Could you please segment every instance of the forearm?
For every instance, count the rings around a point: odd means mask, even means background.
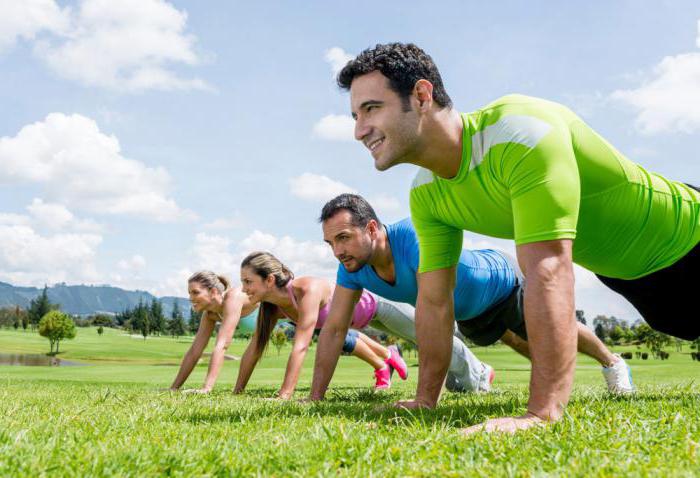
[[[290,354],[285,373],[284,379],[279,391],[279,395],[284,398],[289,398],[294,392],[308,347],[299,347],[295,346]]]
[[[317,345],[317,349],[310,397],[313,400],[319,400],[323,399],[338,362],[347,329],[333,328],[327,325],[322,330]]]
[[[225,353],[227,349],[227,345],[221,345],[217,344],[212,352],[206,377],[204,382],[203,389],[209,391],[213,389],[223,364]]]
[[[419,362],[419,371],[416,401],[423,405],[431,408],[437,405],[450,362],[452,350],[453,320],[453,311],[451,299],[443,303],[418,302],[416,310],[416,328]]]
[[[241,360],[239,371],[235,387],[234,388],[234,393],[239,393],[244,390],[250,378],[259,358],[253,349],[252,343],[246,350]]]
[[[186,381],[200,357],[202,352],[197,353],[197,351],[190,348],[187,352],[183,358],[179,371],[170,388],[176,390],[180,388]]]
[[[574,285],[572,265],[563,264],[549,273],[542,273],[536,270],[528,278],[524,301],[526,325],[532,366],[528,412],[544,419],[556,420],[560,418],[569,399],[574,378],[577,346],[577,331],[574,316]]]

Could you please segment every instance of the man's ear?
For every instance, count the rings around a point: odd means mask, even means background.
[[[433,86],[431,82],[425,79],[419,79],[414,86],[413,95],[417,102],[419,110],[424,112],[429,110],[432,105],[433,99],[432,94],[433,90]]]
[[[379,229],[379,225],[376,220],[372,219],[367,223],[367,230],[373,240],[377,236]]]

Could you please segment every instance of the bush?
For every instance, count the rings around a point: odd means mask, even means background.
[[[633,358],[633,356],[632,352],[624,352],[619,355],[623,358],[623,359],[628,360]]]
[[[641,357],[643,360],[647,360],[648,358],[648,354],[647,352],[643,352],[641,355]]]

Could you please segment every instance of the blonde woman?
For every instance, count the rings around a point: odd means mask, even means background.
[[[231,342],[236,328],[242,316],[250,314],[258,304],[250,302],[247,294],[242,291],[241,287],[231,287],[229,282],[226,278],[211,271],[201,271],[192,275],[188,280],[188,292],[193,309],[198,312],[202,312],[199,328],[191,346],[184,356],[178,373],[169,390],[179,390],[191,373],[201,356],[208,343],[217,322],[221,322],[216,338],[216,342],[212,352],[206,377],[203,386],[198,389],[185,391],[193,393],[207,393],[212,390],[216,381],[224,361],[226,351]]]

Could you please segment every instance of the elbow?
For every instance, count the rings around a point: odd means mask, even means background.
[[[547,289],[561,286],[562,285],[569,285],[573,288],[574,278],[573,265],[571,261],[564,260],[559,257],[549,257],[541,260],[528,269],[528,273],[526,277],[528,283],[531,284],[537,283]]]

